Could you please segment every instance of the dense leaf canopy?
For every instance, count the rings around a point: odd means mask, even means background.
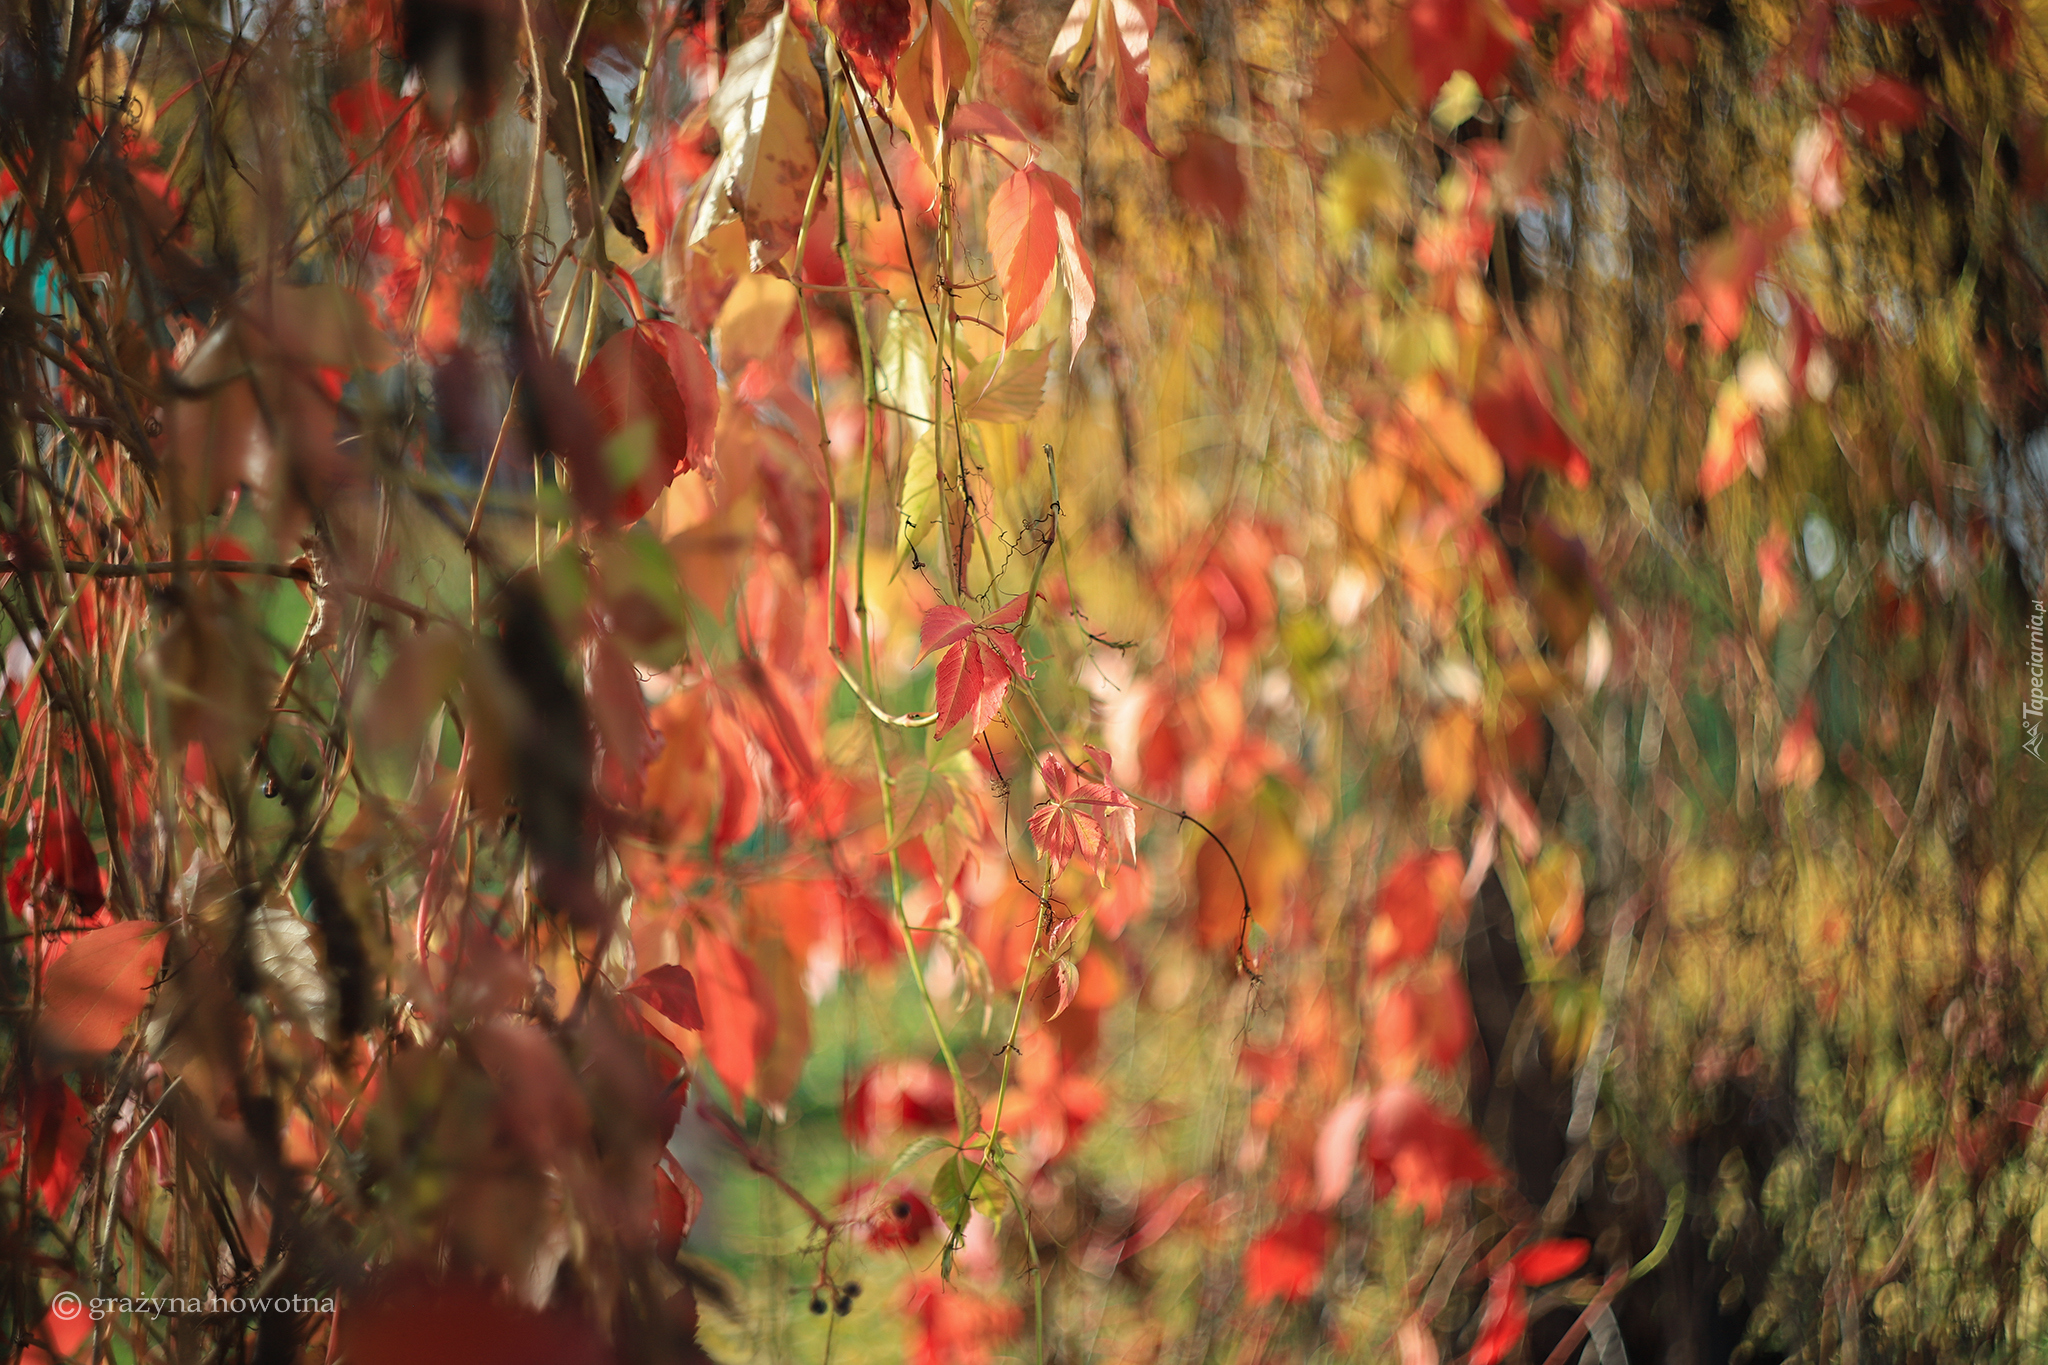
[[[21,1361],[884,1361],[1530,1361],[2037,1360],[2048,1337],[2043,707],[2048,707],[2048,10],[2027,0],[1068,0],[0,0],[0,859],[5,875],[0,1324]]]

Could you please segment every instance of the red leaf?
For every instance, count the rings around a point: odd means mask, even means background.
[[[840,1112],[847,1136],[870,1151],[902,1131],[942,1132],[955,1128],[955,1099],[951,1081],[944,1069],[925,1061],[899,1060],[879,1063],[867,1070],[848,1094]]]
[[[1485,0],[1415,0],[1408,13],[1410,47],[1413,54],[1418,98],[1425,109],[1432,105],[1444,82],[1456,71],[1466,71],[1486,94],[1494,89],[1514,55],[1515,45],[1494,23]]]
[[[612,516],[621,523],[639,519],[680,472],[708,466],[717,422],[718,398],[715,375],[700,341],[671,322],[647,321],[616,334],[595,354],[578,384],[605,438],[619,438],[645,422],[648,462],[618,485]]]
[[[956,1280],[951,1285],[934,1275],[922,1275],[908,1282],[903,1305],[916,1322],[916,1335],[909,1357],[909,1365],[985,1365],[993,1359],[993,1349],[1020,1330],[1024,1322],[1023,1310],[1015,1304],[968,1290]]]
[[[1003,293],[1005,346],[1012,344],[1045,312],[1056,276],[1067,286],[1072,303],[1070,332],[1076,352],[1084,339],[1095,296],[1092,268],[1079,242],[1079,199],[1067,181],[1033,163],[1009,176],[991,198],[987,214],[988,239]]]
[[[1284,1217],[1249,1245],[1244,1260],[1245,1298],[1253,1307],[1275,1299],[1295,1303],[1308,1297],[1319,1284],[1327,1255],[1328,1225],[1322,1214],[1304,1210]]]
[[[40,832],[40,863],[45,876],[74,899],[82,914],[95,914],[104,904],[104,884],[91,841],[76,811],[59,791],[45,809],[54,815]]]
[[[962,641],[940,656],[936,673],[935,708],[938,714],[937,733],[943,735],[976,709],[982,691],[981,654],[969,641]],[[1001,681],[1006,690],[1006,676]],[[983,727],[976,725],[976,734]]]
[[[1757,277],[1766,266],[1791,228],[1790,216],[1782,215],[1767,224],[1739,224],[1703,250],[1691,268],[1689,283],[1673,306],[1680,322],[1698,322],[1710,351],[1717,354],[1738,338]]]
[[[688,970],[676,965],[660,965],[643,974],[626,988],[627,992],[647,1002],[663,1016],[683,1029],[702,1030],[704,1022],[694,980]]]
[[[656,1248],[663,1259],[672,1261],[678,1252],[682,1241],[687,1238],[702,1208],[703,1195],[701,1190],[670,1153],[664,1152],[656,1165],[654,1173],[655,1199],[654,1222]]]
[[[1046,1015],[1047,1022],[1058,1019],[1073,1002],[1080,982],[1079,970],[1070,958],[1061,957],[1052,964],[1057,993],[1054,1009]]]
[[[920,633],[921,652],[918,658],[919,662],[934,652],[947,648],[966,638],[974,629],[973,619],[965,610],[956,606],[942,604],[934,607],[927,612],[921,622]]]
[[[1169,162],[1169,179],[1173,191],[1191,211],[1213,215],[1229,227],[1237,227],[1243,217],[1249,191],[1237,145],[1208,131],[1194,130],[1188,134],[1182,151]]]
[[[1430,1223],[1440,1217],[1445,1199],[1456,1187],[1494,1182],[1501,1174],[1490,1154],[1463,1122],[1443,1115],[1411,1087],[1396,1084],[1377,1093],[1368,1116],[1364,1156],[1372,1169],[1378,1194],[1394,1193],[1403,1204],[1421,1207]]]
[[[1867,78],[1855,86],[1840,102],[1841,110],[1870,136],[1889,131],[1904,131],[1918,126],[1930,106],[1927,96],[1917,88],[1895,77],[1879,74]]]
[[[1412,1076],[1418,1065],[1427,1064],[1448,1074],[1463,1056],[1475,1030],[1472,1009],[1459,974],[1449,962],[1441,959],[1395,986],[1379,1006],[1373,1021],[1375,1060],[1382,1075],[1399,1080]]]
[[[1468,1365],[1497,1365],[1520,1341],[1527,1325],[1526,1297],[1511,1266],[1495,1274],[1490,1285],[1481,1324],[1481,1329],[1468,1360]]]
[[[1511,1263],[1522,1282],[1532,1286],[1542,1286],[1570,1275],[1586,1263],[1590,1253],[1590,1244],[1583,1239],[1566,1238],[1548,1240],[1534,1244],[1517,1253]]]
[[[1773,781],[1778,788],[1794,787],[1802,790],[1812,787],[1818,780],[1824,770],[1824,758],[1816,736],[1816,719],[1813,701],[1809,696],[1803,703],[1793,721],[1786,726],[1774,764]]]
[[[1362,1150],[1362,1140],[1371,1109],[1373,1096],[1359,1092],[1344,1099],[1323,1122],[1314,1150],[1314,1170],[1319,1206],[1327,1208],[1339,1201],[1350,1187]]]
[[[851,1187],[840,1196],[839,1204],[847,1210],[847,1223],[852,1227],[856,1240],[872,1248],[889,1249],[912,1247],[942,1226],[937,1213],[922,1195],[899,1182],[884,1186],[871,1182],[862,1182]]]
[[[1575,487],[1585,487],[1589,477],[1588,461],[1557,420],[1548,401],[1547,388],[1533,358],[1518,351],[1505,352],[1494,377],[1470,402],[1473,421],[1494,447],[1508,471],[1520,474],[1539,467],[1562,475]]]
[[[942,604],[927,612],[921,624],[922,658],[942,648],[936,672],[937,734],[943,735],[962,719],[973,718],[973,733],[979,735],[997,715],[1012,677],[1030,677],[1021,644],[1011,631],[1001,628],[1019,621],[1029,596],[1020,596],[977,624],[960,608]]]
[[[97,1054],[113,1049],[144,1007],[167,944],[162,924],[146,921],[124,921],[81,934],[50,960],[44,982],[44,1010],[39,1023],[44,1041],[63,1052]]]
[[[761,785],[750,761],[746,739],[737,721],[723,708],[713,712],[707,725],[708,735],[718,760],[721,794],[718,820],[712,832],[713,850],[721,850],[749,837],[758,825],[762,807]]]
[[[47,1212],[61,1220],[76,1188],[91,1135],[90,1114],[75,1092],[58,1077],[29,1083],[21,1139],[29,1164],[29,1177]]]
[[[1401,862],[1384,880],[1376,898],[1368,948],[1369,961],[1376,970],[1392,963],[1421,958],[1434,950],[1443,920],[1452,913],[1462,917],[1463,901],[1459,889],[1463,876],[1462,862],[1454,852],[1436,851],[1413,855]]]
[[[1627,20],[1620,7],[1608,0],[1587,0],[1565,16],[1559,31],[1559,48],[1553,76],[1561,82],[1575,71],[1583,71],[1586,97],[1596,101],[1612,96],[1619,105],[1627,102],[1629,39]]]
[[[871,91],[879,91],[893,80],[898,61],[910,40],[912,27],[911,7],[907,0],[819,0],[818,17],[833,33],[861,81]]]
[[[1699,479],[1700,497],[1709,498],[1731,486],[1746,469],[1761,475],[1764,466],[1761,418],[1734,377],[1723,382],[1709,421],[1707,442],[1703,453]]]

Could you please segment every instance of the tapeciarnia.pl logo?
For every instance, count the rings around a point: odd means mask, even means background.
[[[2023,747],[2039,761],[2042,757],[2042,718],[2044,709],[2048,709],[2048,688],[2044,688],[2044,678],[2048,678],[2048,661],[2044,661],[2044,620],[2048,620],[2048,611],[2040,600],[2035,600],[2028,628],[2030,649],[2028,661],[2029,683],[2028,695],[2023,707],[2023,726],[2028,738]]]

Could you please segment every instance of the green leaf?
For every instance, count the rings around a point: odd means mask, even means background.
[[[939,1135],[927,1134],[915,1139],[894,1159],[883,1178],[885,1184],[895,1179],[911,1167],[933,1152],[953,1147],[953,1143]]]
[[[957,1155],[941,1164],[928,1193],[930,1202],[951,1235],[952,1231],[963,1226],[971,1206],[965,1187],[972,1174],[963,1170],[964,1161]]]

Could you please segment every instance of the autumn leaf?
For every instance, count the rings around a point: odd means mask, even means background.
[[[1876,73],[1857,83],[1839,102],[1842,112],[1868,135],[1880,135],[1886,132],[1906,131],[1918,126],[1931,104],[1924,91],[1893,76]]]
[[[704,1020],[694,979],[688,970],[676,965],[660,965],[646,972],[626,987],[626,992],[644,1001],[678,1028],[695,1031],[704,1029]]]
[[[1784,214],[1764,223],[1740,223],[1702,249],[1688,271],[1688,283],[1672,307],[1679,321],[1699,324],[1710,353],[1719,354],[1738,338],[1748,311],[1750,297],[1760,273],[1766,268],[1792,227],[1789,214]]]
[[[619,332],[596,352],[578,384],[607,440],[616,443],[638,442],[637,461],[623,469],[611,468],[616,497],[612,518],[622,523],[638,520],[679,473],[710,466],[719,408],[718,381],[701,341],[673,323],[649,320]]]
[[[1482,1313],[1479,1332],[1468,1359],[1468,1365],[1498,1365],[1520,1341],[1528,1323],[1527,1300],[1519,1279],[1511,1268],[1503,1268],[1492,1277]]]
[[[722,137],[720,155],[699,186],[687,242],[693,246],[734,220],[743,225],[751,269],[758,271],[780,262],[796,243],[826,121],[823,91],[797,23],[786,10],[777,13],[759,33],[731,53],[723,79],[712,96],[708,115]]]
[[[1067,863],[1079,857],[1095,863],[1099,877],[1106,878],[1109,869],[1135,857],[1135,805],[1108,781],[1091,780],[1074,769],[1060,752],[1050,751],[1041,756],[1040,767],[1048,798],[1036,808],[1028,823],[1034,841],[1047,858],[1051,875],[1057,876]],[[1107,775],[1109,757],[1100,750],[1090,750]]]
[[[1071,304],[1070,334],[1075,354],[1080,350],[1095,300],[1094,272],[1080,240],[1080,203],[1070,184],[1059,176],[1033,163],[1009,176],[990,199],[987,215],[987,233],[1003,295],[1005,347],[1013,344],[1042,315],[1051,297],[1055,278],[1067,288]]]
[[[1046,1015],[1047,1023],[1060,1018],[1074,1002],[1081,978],[1080,971],[1071,958],[1062,956],[1052,962],[1052,973],[1056,996],[1053,1007]]]
[[[1440,958],[1399,981],[1379,1003],[1373,1014],[1373,1063],[1379,1075],[1391,1080],[1407,1080],[1424,1064],[1446,1073],[1451,1072],[1463,1057],[1475,1031],[1471,1004],[1459,972],[1448,960]]]
[[[1236,144],[1213,133],[1198,129],[1188,132],[1182,150],[1169,161],[1169,182],[1174,192],[1190,210],[1211,215],[1233,230],[1243,222],[1250,188],[1241,164],[1241,152]]]
[[[1492,1157],[1466,1124],[1441,1113],[1419,1093],[1405,1085],[1393,1085],[1376,1093],[1367,1116],[1364,1155],[1380,1196],[1393,1195],[1403,1204],[1423,1209],[1427,1221],[1436,1222],[1449,1195],[1459,1188],[1496,1182],[1501,1174]]]
[[[1463,899],[1459,889],[1464,872],[1460,858],[1447,850],[1413,855],[1399,863],[1383,881],[1374,902],[1373,922],[1368,941],[1368,956],[1375,969],[1397,962],[1421,958],[1433,950],[1445,918],[1463,918]]]
[[[1486,385],[1474,394],[1470,404],[1472,420],[1494,447],[1507,471],[1520,475],[1538,467],[1563,476],[1574,487],[1585,488],[1591,471],[1585,456],[1554,415],[1549,390],[1537,357],[1519,348],[1504,348]]]
[[[1535,939],[1551,954],[1566,952],[1577,942],[1583,927],[1584,884],[1581,858],[1575,850],[1563,843],[1550,843],[1525,875]]]
[[[1454,73],[1462,71],[1470,75],[1483,96],[1493,91],[1514,55],[1516,45],[1507,30],[1507,17],[1497,0],[1416,0],[1408,9],[1409,45],[1413,55],[1417,94],[1422,107],[1433,105],[1442,86]]]
[[[971,79],[976,57],[974,39],[961,14],[956,14],[951,0],[922,0],[925,20],[895,65],[895,81],[898,103],[898,116],[927,167],[936,164],[938,134]]]
[[[1807,790],[1814,786],[1824,770],[1824,757],[1816,735],[1816,715],[1813,699],[1807,698],[1792,721],[1785,727],[1773,766],[1773,784],[1780,789]]]
[[[846,1220],[859,1243],[880,1251],[914,1246],[942,1227],[940,1215],[925,1197],[901,1182],[861,1182],[844,1191],[837,1202],[846,1212]]]
[[[1510,1262],[1519,1278],[1526,1284],[1537,1287],[1549,1284],[1575,1272],[1587,1262],[1592,1248],[1586,1240],[1577,1238],[1556,1238],[1535,1243],[1518,1252]]]
[[[40,866],[47,881],[70,896],[84,915],[96,914],[105,903],[103,878],[90,837],[76,809],[60,790],[51,794],[35,834]]]
[[[1766,641],[1774,635],[1780,623],[1797,602],[1799,591],[1793,572],[1793,550],[1790,538],[1782,526],[1774,524],[1758,544],[1756,558],[1759,581],[1758,629]]]
[[[163,924],[146,921],[124,921],[80,934],[49,960],[43,986],[43,1011],[38,1022],[43,1041],[62,1053],[100,1054],[113,1049],[143,1009],[168,942]]]
[[[988,1295],[957,1283],[949,1284],[937,1275],[926,1274],[908,1280],[902,1294],[902,1306],[912,1319],[915,1331],[908,1357],[908,1365],[986,1365],[995,1358],[994,1350],[1024,1325],[1024,1310],[1004,1297]]]
[[[1049,347],[1000,353],[977,364],[958,380],[964,420],[1000,423],[1025,421],[1034,416],[1043,404],[1049,365]]]
[[[1618,103],[1626,103],[1628,91],[1629,33],[1627,19],[1621,7],[1610,0],[1584,0],[1575,8],[1568,10],[1560,27],[1558,52],[1553,75],[1560,83],[1576,72],[1582,72],[1586,98],[1597,101],[1611,97]]]
[[[1012,679],[1031,677],[1021,644],[1012,630],[1030,599],[1022,594],[978,623],[959,607],[939,605],[927,612],[920,627],[921,650],[917,661],[941,651],[936,678],[937,734],[943,735],[962,720],[972,717],[972,734],[979,735],[998,713]]]
[[[1245,1298],[1252,1307],[1273,1301],[1298,1302],[1308,1297],[1321,1281],[1328,1250],[1329,1230],[1325,1216],[1313,1211],[1299,1211],[1284,1217],[1250,1243],[1244,1258]]]
[[[895,79],[897,63],[910,40],[913,20],[911,0],[822,0],[818,7],[819,20],[832,32],[857,75],[870,92],[878,92]]]
[[[850,1140],[873,1152],[901,1131],[936,1133],[954,1130],[956,1101],[950,1078],[942,1068],[920,1060],[885,1061],[870,1067],[850,1089],[841,1108],[841,1122]]]
[[[673,1260],[692,1229],[703,1207],[703,1192],[670,1152],[664,1151],[656,1165],[654,1173],[655,1202],[654,1227],[656,1249],[664,1260]]]
[[[1699,472],[1700,497],[1710,498],[1730,487],[1745,471],[1761,476],[1764,463],[1761,419],[1736,378],[1731,377],[1722,383],[1709,419],[1708,434]]]
[[[1075,0],[1048,57],[1048,79],[1061,101],[1071,104],[1079,100],[1078,73],[1092,65],[1115,85],[1119,119],[1150,152],[1158,153],[1147,128],[1150,46],[1158,18],[1157,0]]]

